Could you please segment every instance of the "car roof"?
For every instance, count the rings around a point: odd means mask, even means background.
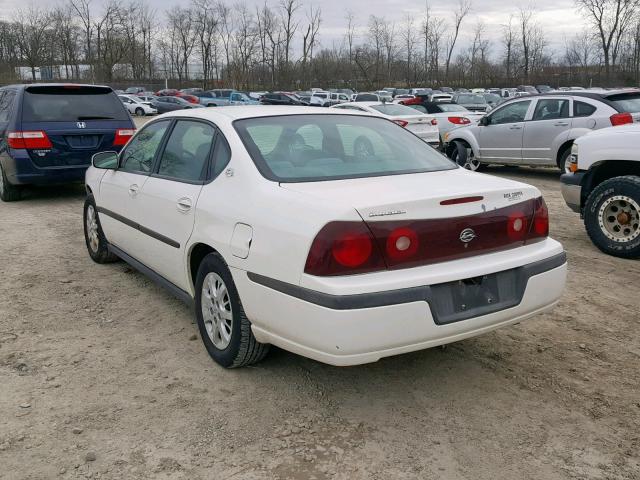
[[[0,88],[4,88],[25,89],[31,87],[67,87],[71,86],[76,87],[84,87],[107,88],[113,90],[115,90],[106,85],[83,84],[81,83],[33,83],[29,84],[16,84],[8,85],[0,87]]]
[[[218,119],[224,118],[230,121],[253,118],[293,115],[303,115],[350,114],[361,115],[366,113],[339,109],[298,106],[246,105],[248,106],[227,106],[212,108],[192,109],[176,111],[161,115],[161,117],[188,117],[214,121]]]

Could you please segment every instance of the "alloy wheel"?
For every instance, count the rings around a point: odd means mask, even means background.
[[[99,239],[97,217],[95,209],[92,204],[87,207],[86,222],[87,234],[88,242],[92,252],[97,253],[99,249]]]
[[[205,329],[209,338],[217,349],[223,350],[229,346],[233,329],[233,313],[229,291],[223,279],[215,272],[208,273],[203,282],[201,300],[201,306]]]

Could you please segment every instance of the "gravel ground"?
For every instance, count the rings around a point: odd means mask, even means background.
[[[33,190],[24,201],[0,206],[0,479],[92,478],[97,479],[471,479],[640,479],[640,338],[638,325],[640,270],[637,263],[604,256],[589,242],[579,217],[563,205],[556,171],[495,169],[491,173],[532,183],[544,192],[550,209],[552,235],[564,243],[570,261],[567,291],[554,311],[516,326],[441,348],[384,359],[374,364],[348,368],[331,367],[276,349],[259,365],[229,372],[214,365],[201,344],[191,310],[123,263],[102,266],[94,264],[86,253],[82,231],[82,186]]]

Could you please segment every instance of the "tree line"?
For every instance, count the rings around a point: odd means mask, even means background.
[[[328,45],[321,42],[323,21],[320,6],[296,0],[275,0],[256,7],[219,0],[196,0],[162,11],[155,10],[147,0],[68,0],[49,7],[30,7],[16,11],[10,19],[0,21],[0,82],[37,79],[38,75],[55,80],[59,78],[114,84],[127,82],[150,84],[168,79],[172,86],[231,87],[241,89],[306,89],[312,87],[348,87],[363,90],[392,86],[510,86],[521,84],[581,85],[586,86],[638,85],[640,81],[640,0],[576,0],[575,5],[588,26],[574,38],[566,38],[562,49],[551,49],[545,29],[532,5],[516,8],[505,25],[488,25],[473,18],[472,0],[458,0],[444,16],[435,14],[428,3],[420,14],[409,14],[397,22],[378,15],[362,16],[346,11],[344,37]]]

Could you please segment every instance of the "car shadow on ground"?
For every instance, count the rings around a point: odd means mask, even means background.
[[[489,166],[480,171],[483,173],[494,175],[506,176],[521,179],[525,181],[528,179],[532,180],[534,179],[541,180],[558,181],[559,183],[561,172],[556,168],[538,168],[511,166]]]
[[[21,194],[20,202],[38,201],[39,200],[61,201],[73,199],[82,199],[85,195],[85,188],[83,184],[77,183],[79,184],[71,184],[47,186],[29,186],[23,187]]]

